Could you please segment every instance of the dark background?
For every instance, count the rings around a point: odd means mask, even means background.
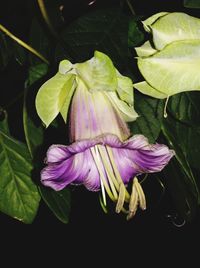
[[[90,262],[91,258],[95,258],[95,263],[100,265],[101,262],[107,266],[105,259],[110,259],[113,261],[122,262],[123,266],[129,261],[132,266],[138,258],[141,262],[151,260],[156,261],[161,257],[160,266],[168,262],[172,266],[174,265],[173,258],[175,258],[181,263],[184,259],[190,265],[198,255],[196,255],[195,248],[195,244],[199,239],[200,218],[198,214],[193,222],[185,224],[179,228],[177,225],[182,225],[183,220],[178,217],[169,193],[166,191],[162,197],[162,191],[157,181],[147,181],[148,195],[147,194],[148,207],[147,211],[139,212],[133,220],[127,222],[123,215],[117,215],[111,212],[106,215],[100,207],[97,194],[87,192],[84,187],[72,188],[72,206],[69,224],[65,225],[58,220],[42,201],[37,215],[34,221],[31,225],[26,225],[11,218],[4,214],[0,214],[0,232],[4,242],[3,246],[5,252],[10,252],[11,249],[20,251],[19,246],[23,245],[27,255],[32,254],[32,259],[46,258],[57,263],[62,260],[67,263],[69,257],[74,261],[83,260]],[[27,41],[31,21],[34,14],[26,0],[22,1],[6,1],[0,10],[0,23],[1,23],[23,40]],[[139,15],[148,16],[160,11],[184,11],[189,14],[198,15],[200,11],[196,10],[184,9],[181,1],[169,1],[137,0],[133,1],[135,12]],[[63,11],[63,15],[68,23],[88,11],[101,7],[113,6],[119,4],[119,1],[106,1],[98,0],[92,5],[88,7],[89,0],[75,0],[71,1],[65,1],[65,7]],[[23,87],[24,80],[26,76],[25,68],[16,64],[10,69],[1,73],[0,77],[1,85],[6,86],[9,92],[11,88],[15,91]],[[16,110],[16,114],[11,123],[15,129],[13,135],[18,136],[23,124],[16,122],[18,116],[21,117],[21,111]],[[0,93],[1,99],[1,105],[5,107],[9,96],[3,96]],[[30,250],[30,244],[35,244],[34,250]],[[47,249],[47,253],[43,252]],[[14,107],[11,109],[18,109]]]

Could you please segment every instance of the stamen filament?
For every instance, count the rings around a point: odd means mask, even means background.
[[[125,188],[122,182],[120,185],[119,191],[119,195],[118,200],[116,206],[116,213],[120,213],[123,207],[125,199]]]
[[[144,210],[146,209],[146,199],[142,188],[139,182],[138,181],[138,180],[135,176],[134,181],[135,187],[137,191],[138,195],[139,203],[141,209]]]
[[[107,208],[103,201],[101,197],[101,195],[99,195],[99,198],[100,204],[105,214],[106,213],[107,215],[108,211]]]
[[[129,208],[129,214],[127,216],[127,220],[130,220],[135,214],[137,209],[138,203],[138,194],[135,186],[135,182],[133,181],[132,187],[132,191],[130,199]]]
[[[116,201],[116,200],[113,195],[111,191],[104,175],[102,169],[100,160],[98,155],[98,151],[96,149],[96,152],[93,146],[91,149],[90,148],[92,154],[97,168],[99,172],[100,177],[104,185],[106,191],[108,195],[112,201]]]
[[[124,186],[124,184],[123,181],[116,165],[113,155],[111,148],[108,146],[106,146],[106,147],[110,160],[111,163],[116,177],[120,185],[122,182]],[[130,197],[130,196],[127,190],[126,189],[125,187],[125,194],[126,200],[128,199],[129,201]]]
[[[95,148],[97,148],[99,153],[101,157],[101,159],[103,162],[104,166],[106,170],[108,180],[113,194],[117,201],[118,197],[118,193],[116,191],[114,183],[112,179],[112,176],[109,176],[113,174],[109,172],[109,167],[108,163],[105,158],[107,156],[103,155],[103,150],[101,149],[103,149],[101,145],[97,145],[97,147]],[[119,186],[118,187],[119,189]]]
[[[106,198],[105,189],[101,178],[100,177],[101,188],[103,200],[104,207],[105,206],[107,205],[106,200]]]

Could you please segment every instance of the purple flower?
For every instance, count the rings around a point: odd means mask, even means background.
[[[46,162],[47,166],[41,171],[41,180],[43,184],[58,191],[71,184],[83,184],[90,191],[102,191],[103,206],[107,206],[106,193],[116,204],[116,213],[122,211],[128,214],[127,219],[133,218],[139,204],[142,209],[146,209],[146,202],[144,193],[141,186],[136,177],[138,174],[157,172],[161,171],[169,161],[174,154],[174,151],[169,150],[167,146],[159,144],[149,144],[147,139],[142,135],[136,135],[130,138],[130,132],[126,122],[135,120],[138,116],[133,107],[133,96],[132,83],[130,79],[121,75],[114,67],[108,57],[101,53],[96,52],[95,57],[84,63],[76,64],[73,71],[76,75],[76,80],[73,84],[76,88],[73,93],[70,102],[69,124],[71,145],[67,146],[63,145],[52,145],[47,152]],[[128,193],[127,187],[129,180],[133,180],[131,195]],[[61,66],[62,75],[65,75],[63,68],[64,62]],[[44,111],[43,98],[42,100],[41,111]],[[69,100],[67,100],[65,108],[69,106]],[[46,110],[43,115],[48,117]],[[49,88],[53,88],[57,81]]]
[[[142,135],[135,135],[123,143],[116,135],[106,134],[92,139],[87,139],[75,142],[68,146],[60,145],[52,145],[47,152],[46,162],[47,166],[41,171],[41,180],[43,184],[52,188],[58,191],[70,184],[84,184],[87,189],[91,191],[102,191],[103,202],[106,207],[106,192],[111,199],[116,203],[116,212],[125,211],[124,204],[129,202],[128,219],[133,217],[137,209],[138,204],[143,209],[147,208],[144,194],[140,184],[138,182],[136,176],[143,173],[149,173],[161,171],[169,161],[174,154],[174,150],[169,150],[167,146],[159,144],[149,144],[147,139]],[[133,178],[132,194],[130,196],[125,186]]]

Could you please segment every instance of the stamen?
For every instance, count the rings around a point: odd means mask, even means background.
[[[144,210],[146,209],[146,200],[144,192],[139,182],[138,181],[138,180],[135,176],[134,181],[135,187],[137,191],[138,195],[139,203],[141,209]]]
[[[94,150],[96,149],[93,147],[90,149],[97,168],[100,176],[100,178],[102,181],[106,191],[108,195],[112,201],[116,201],[116,200],[113,195],[110,189],[103,172],[102,169],[101,163],[102,165],[99,155],[98,150]]]
[[[123,181],[120,174],[115,162],[111,148],[108,146],[106,146],[106,147],[110,160],[112,166],[117,180],[118,180],[119,184],[123,183],[122,184],[124,185]],[[130,198],[130,196],[127,190],[126,189],[125,187],[125,196],[126,200],[129,200]]]
[[[120,213],[123,207],[125,199],[125,187],[123,183],[121,183],[120,186],[119,191],[119,195],[118,200],[116,206],[116,213]]]
[[[133,182],[132,187],[132,191],[130,199],[129,208],[129,214],[127,216],[127,220],[129,220],[134,217],[135,214],[137,210],[138,202],[138,193],[137,193],[134,181]]]
[[[107,215],[108,211],[107,208],[103,201],[101,197],[101,195],[99,195],[99,198],[100,204],[105,214],[106,213]]]
[[[109,165],[106,158],[106,155],[103,155],[103,149],[101,145],[97,145],[97,147],[95,148],[97,148],[99,153],[101,157],[101,159],[103,162],[103,164],[105,168],[107,177],[112,191],[113,195],[117,201],[118,198],[118,195],[116,191],[114,183],[112,179],[112,172],[110,172],[109,167]],[[119,184],[118,187],[119,189]]]
[[[101,188],[102,192],[103,202],[104,206],[108,205],[106,203],[106,197],[105,190],[101,177],[100,178]]]

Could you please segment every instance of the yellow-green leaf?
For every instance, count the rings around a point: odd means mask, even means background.
[[[174,42],[168,45],[161,51],[157,53],[150,57],[138,59],[138,66],[147,83],[158,91],[169,96],[173,95],[180,92],[187,91],[200,90],[200,40],[186,40],[184,41],[180,41]],[[151,92],[151,96],[157,97],[157,92]]]
[[[74,75],[72,74],[62,74],[58,72],[57,74],[42,85],[37,94],[36,99],[36,109],[39,116],[46,126],[47,128],[51,122],[55,119],[58,114],[62,109],[67,97],[68,97],[68,93],[71,89],[73,84],[74,79]]]

